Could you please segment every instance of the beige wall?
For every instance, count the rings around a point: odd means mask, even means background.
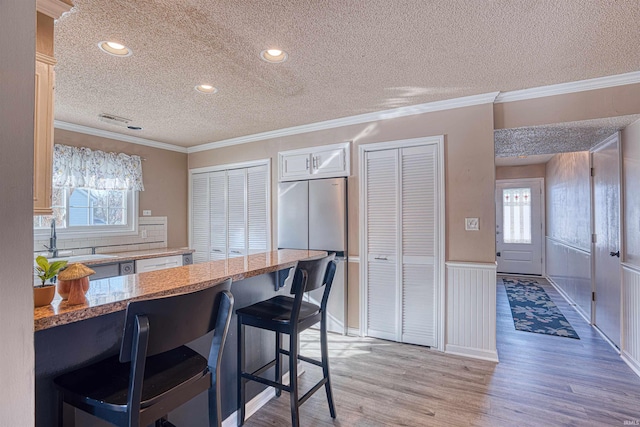
[[[547,236],[566,244],[576,247],[590,253],[591,241],[591,214],[590,171],[589,152],[583,152],[556,154],[546,165],[546,216]]]
[[[34,96],[34,65],[36,38],[35,0],[16,1],[2,1],[0,8],[0,51],[3,55],[0,66],[0,146],[2,153],[0,160],[0,257],[5,267],[0,270],[0,285],[2,292],[0,299],[0,335],[2,342],[0,349],[0,378],[2,382],[0,389],[0,426],[33,426],[35,409],[34,372],[33,293],[30,285],[33,281],[32,237],[33,233],[33,198]]]
[[[640,267],[640,193],[638,186],[640,183],[640,120],[630,125],[622,131],[623,173],[624,199],[624,243],[625,247],[624,252],[625,256],[624,261],[637,267]]]
[[[603,118],[620,116],[640,113],[640,84],[628,85],[533,99],[504,103],[495,104],[494,111],[495,129],[513,128]]]
[[[518,166],[504,166],[496,167],[496,180],[517,179],[540,178],[545,178],[546,166],[545,162],[540,164]]]
[[[272,194],[277,194],[277,152],[286,150],[349,141],[353,141],[351,156],[352,175],[349,179],[349,254],[356,257],[359,253],[358,228],[358,145],[363,144],[437,135],[445,135],[446,215],[446,259],[450,261],[495,262],[495,210],[493,198],[495,176],[493,126],[493,105],[486,104],[476,106],[398,118],[307,133],[189,154],[189,168],[195,168],[269,158],[272,162]],[[349,327],[358,327],[359,288],[350,284],[349,289]],[[464,230],[464,217],[480,217],[480,231],[468,232]],[[277,218],[277,206],[274,198],[272,204],[272,218]],[[272,235],[277,236],[277,225],[274,219],[272,226]],[[357,277],[357,273],[350,267],[350,278]]]
[[[55,129],[54,134],[55,143],[95,149],[110,152],[121,152],[131,155],[138,155],[147,160],[143,162],[143,175],[145,190],[139,194],[139,217],[143,210],[152,210],[152,216],[166,216],[168,224],[167,237],[167,243],[169,247],[179,247],[188,245],[187,215],[188,191],[187,154],[140,145],[84,134],[63,130]]]

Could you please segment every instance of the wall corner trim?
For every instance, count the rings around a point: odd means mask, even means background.
[[[512,91],[502,92],[495,98],[495,103],[504,103],[538,98],[579,92],[612,87],[640,83],[640,71],[576,81]]]
[[[104,130],[57,120],[54,120],[54,128],[65,130],[116,140],[134,144],[147,146],[160,149],[183,153],[187,153],[187,148],[175,145],[152,140],[133,136],[126,135]]]
[[[493,104],[500,91],[481,94],[414,105],[407,106],[386,110],[329,120],[265,132],[198,145],[188,148],[188,153],[192,153],[275,138],[288,136],[340,127],[408,116],[484,104]]]

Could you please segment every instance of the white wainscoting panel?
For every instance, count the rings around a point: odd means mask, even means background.
[[[446,262],[446,337],[445,352],[449,353],[498,362],[498,356],[496,344],[496,267],[495,263]]]
[[[565,298],[590,324],[591,322],[591,297],[592,293],[591,274],[591,256],[590,252],[571,246],[560,241],[547,236],[546,241],[546,273],[548,279]]]
[[[631,266],[623,265],[622,284],[623,299],[622,316],[623,321],[622,328],[622,347],[621,354],[626,363],[640,376],[640,269]]]

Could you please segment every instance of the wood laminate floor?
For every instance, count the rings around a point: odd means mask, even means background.
[[[330,358],[334,395],[338,416],[336,420],[330,418],[324,391],[319,391],[301,407],[301,425],[305,427],[318,426],[588,426],[613,426],[640,425],[640,380],[611,347],[571,307],[547,281],[539,280],[580,336],[580,340],[515,331],[504,286],[498,279],[497,292],[497,319],[499,364],[443,354],[426,348],[367,338],[330,336]],[[248,427],[290,425],[289,395],[283,391],[281,398],[272,400],[244,423]],[[303,333],[301,348],[303,354],[317,356],[319,352],[317,331]],[[303,392],[320,378],[319,368],[305,364],[306,372],[300,377]]]

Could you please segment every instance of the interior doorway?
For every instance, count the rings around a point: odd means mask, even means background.
[[[543,249],[544,215],[543,178],[525,179],[501,180],[496,181],[496,256],[498,273],[536,275],[540,276],[544,274],[544,254]]]
[[[593,272],[595,297],[593,318],[595,324],[609,339],[615,345],[620,349],[621,323],[621,295],[620,222],[621,214],[620,208],[621,158],[618,132],[599,144],[591,150],[592,175],[592,208],[594,241],[592,251],[593,255]]]

